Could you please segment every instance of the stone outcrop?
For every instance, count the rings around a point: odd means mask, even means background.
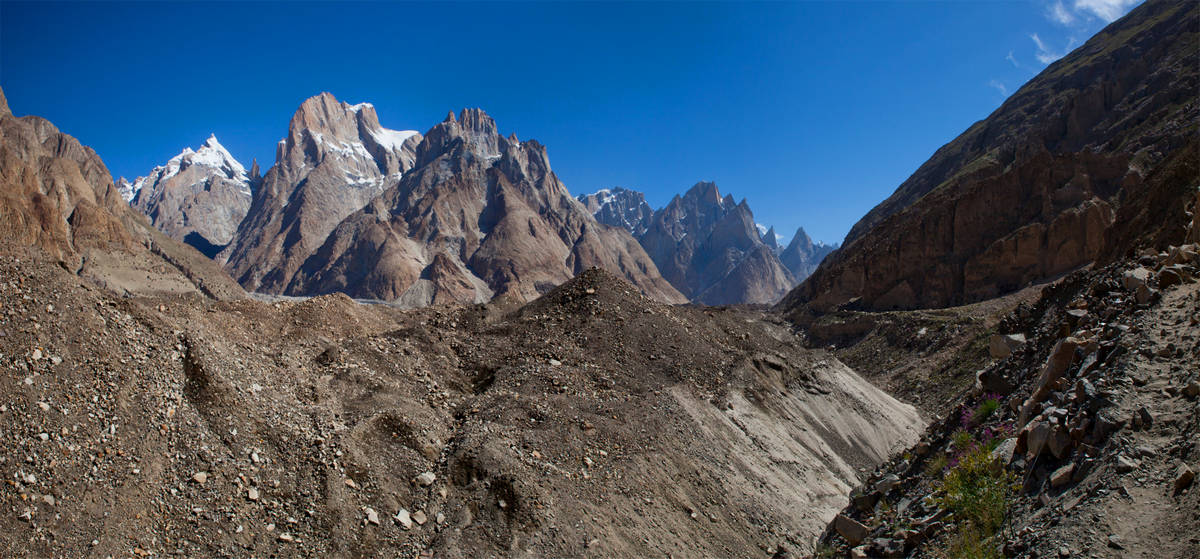
[[[1195,91],[1200,87],[1200,60],[1195,49],[1199,8],[1195,3],[1147,2],[1039,74],[989,116],[940,149],[889,197],[855,225],[841,248],[780,305],[787,311],[803,306],[820,313],[845,305],[872,310],[947,306],[992,297],[1066,272],[1100,258],[1117,215],[1124,211],[1137,218],[1142,201],[1157,200],[1153,193],[1163,193],[1161,203],[1182,206],[1194,187],[1194,136],[1200,113]],[[1176,161],[1181,157],[1193,159],[1191,166]],[[1182,243],[1182,230],[1170,239]],[[1178,171],[1164,173],[1166,165]],[[1154,217],[1142,217],[1153,226]]]
[[[398,183],[403,173],[412,168],[421,136],[418,132],[389,130],[381,126],[373,106],[365,103],[354,105],[340,102],[328,93],[322,93],[303,102],[291,120],[287,135],[277,146],[276,163],[268,170],[254,196],[245,219],[232,242],[217,258],[246,289],[271,293],[284,293],[298,269],[325,241],[331,231],[346,217],[359,210],[386,189]]]
[[[197,150],[186,148],[164,165],[156,167],[147,175],[129,183],[122,178],[117,184],[123,196],[133,208],[149,217],[153,225],[171,237],[189,244],[211,258],[232,241],[250,206],[253,189],[257,180],[256,172],[249,173],[218,141],[214,134]]]
[[[794,280],[771,247],[762,241],[746,200],[738,203],[730,196],[721,197],[716,185],[710,182],[700,182],[682,196],[677,195],[663,208],[655,212],[652,222],[639,240],[666,279],[693,302],[712,305],[740,303],[773,303],[794,284]]]
[[[545,147],[535,141],[499,136],[494,120],[479,109],[467,109],[431,128],[416,149],[415,167],[360,210],[343,220],[287,283],[284,293],[302,295],[341,292],[357,297],[387,300],[413,306],[454,302],[483,302],[499,296],[529,301],[589,267],[601,267],[626,279],[650,296],[665,302],[682,302],[686,300],[659,275],[654,263],[626,230],[600,224],[581,203],[572,197],[551,169]]]

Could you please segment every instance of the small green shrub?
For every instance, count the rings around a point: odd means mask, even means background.
[[[932,477],[939,476],[941,475],[948,465],[949,461],[948,457],[944,454],[939,454],[932,457],[927,461],[925,468],[926,474]]]
[[[951,437],[955,453],[960,456],[964,455],[966,451],[970,450],[974,443],[975,442],[973,436],[968,432],[964,430],[958,430]]]
[[[995,398],[988,398],[982,402],[972,415],[971,422],[975,425],[979,425],[983,423],[995,412],[1000,408],[1001,402]]]
[[[981,538],[990,539],[1001,527],[1008,511],[1008,499],[1013,492],[1016,481],[1015,475],[1005,471],[1002,466],[990,459],[989,452],[985,446],[974,448],[962,455],[946,474],[939,486],[941,505],[955,513],[956,517],[966,520],[981,533]]]

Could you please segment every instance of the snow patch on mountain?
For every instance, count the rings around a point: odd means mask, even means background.
[[[375,140],[384,147],[392,151],[399,150],[408,139],[420,133],[414,130],[394,130],[383,128],[379,130],[371,130],[370,133]]]

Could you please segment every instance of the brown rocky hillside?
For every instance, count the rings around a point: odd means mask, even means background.
[[[843,306],[872,310],[941,307],[991,298],[1067,272],[1100,258],[1109,229],[1123,226],[1124,216],[1137,214],[1148,200],[1177,214],[1196,185],[1195,142],[1200,115],[1200,3],[1149,0],[1046,69],[1010,97],[999,109],[940,149],[889,197],[855,225],[842,247],[780,305],[788,312],[803,307],[822,313]],[[1177,171],[1182,159],[1191,159],[1191,173]],[[1143,216],[1144,222],[1156,228],[1161,224]],[[1181,228],[1170,234],[1178,245]]]
[[[44,119],[34,116],[14,117],[0,90],[0,234],[7,243],[37,247],[65,269],[119,293],[198,293],[223,299],[243,297],[244,293],[215,263],[189,247],[164,235],[128,207],[103,162],[94,152]]]

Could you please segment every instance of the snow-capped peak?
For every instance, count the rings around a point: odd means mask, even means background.
[[[228,169],[233,176],[229,177],[235,179],[245,175],[246,169],[226,150],[213,133],[198,151],[193,151],[186,147],[179,157],[191,164],[205,165],[221,169]]]
[[[594,194],[596,197],[600,206],[604,206],[615,201],[615,196],[610,189],[599,189]]]
[[[196,165],[212,168],[221,171],[228,178],[243,184],[243,191],[250,193],[250,181],[244,166],[238,162],[218,140],[212,133],[197,151],[187,146],[177,155],[171,158],[165,165],[157,166],[146,176],[137,178],[133,183],[120,179],[125,184],[117,183],[122,195],[128,201],[133,200],[145,185],[160,183],[175,176],[183,170]]]

